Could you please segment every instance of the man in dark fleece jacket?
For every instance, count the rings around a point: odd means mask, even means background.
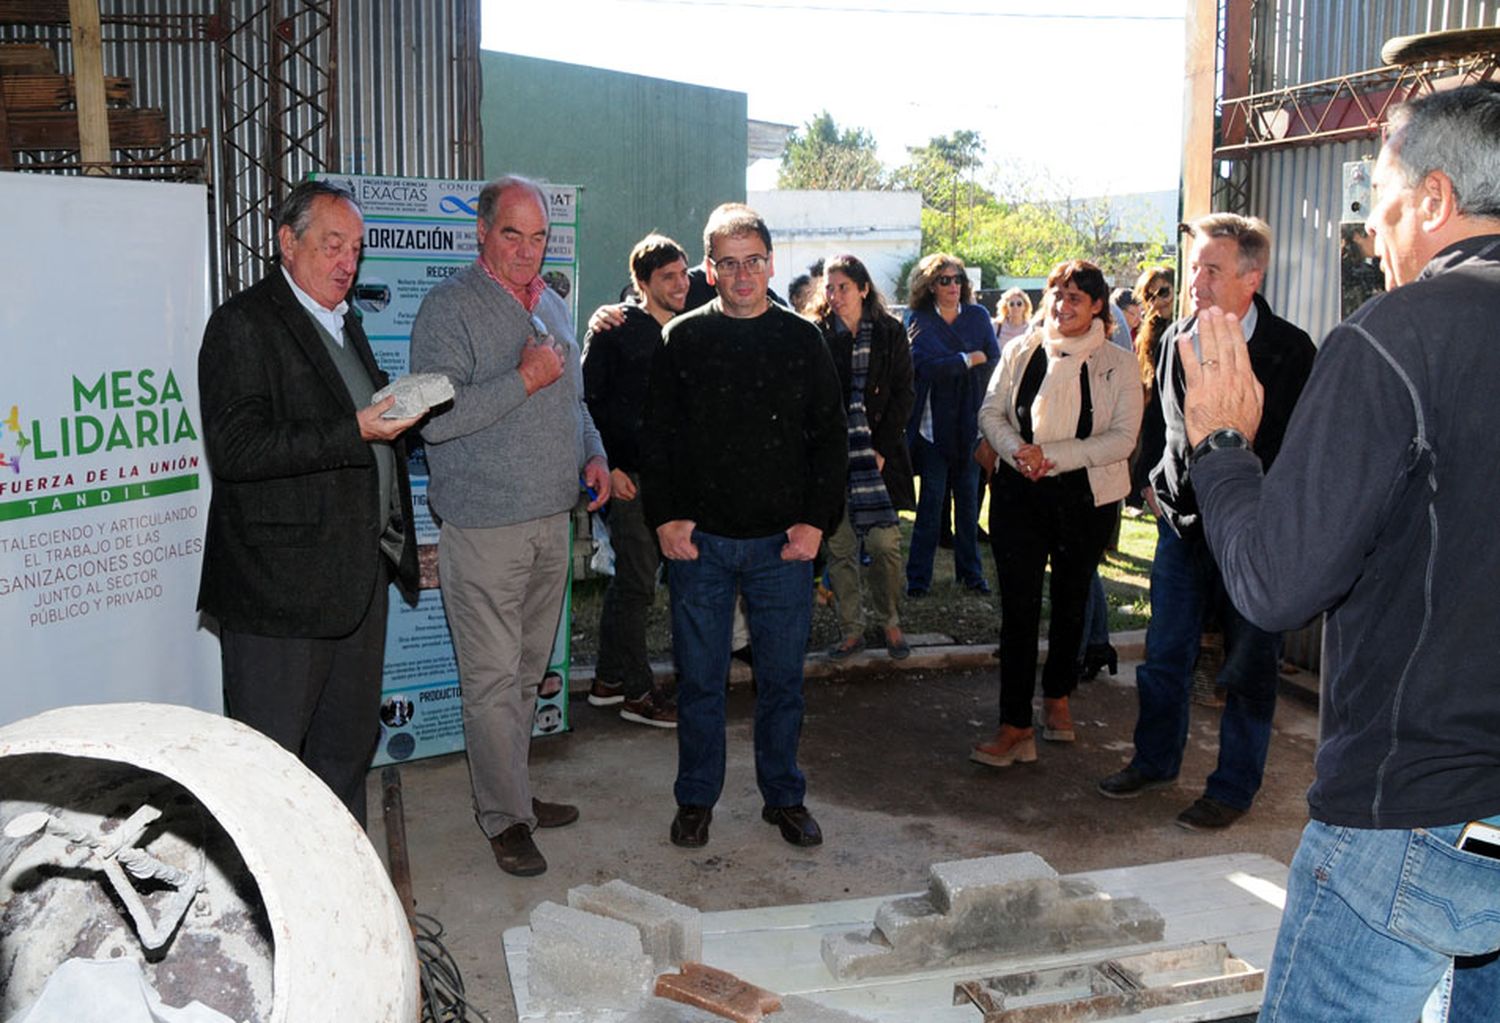
[[[1285,629],[1326,610],[1319,748],[1308,823],[1295,856],[1261,1021],[1416,1020],[1430,994],[1453,1021],[1493,1020],[1500,1001],[1500,731],[1500,690],[1492,676],[1500,645],[1500,551],[1495,537],[1500,480],[1495,464],[1500,407],[1500,87],[1490,83],[1427,95],[1396,112],[1373,175],[1374,201],[1369,220],[1390,292],[1367,302],[1325,340],[1273,471],[1264,476],[1246,441],[1256,440],[1261,406],[1238,323],[1215,309],[1205,318],[1201,362],[1185,346],[1187,438],[1195,445],[1190,470],[1211,545],[1237,607],[1264,629]]]
[[[629,257],[630,273],[643,304],[622,306],[623,323],[611,329],[591,330],[586,337],[582,368],[585,398],[610,460],[612,501],[606,508],[606,520],[615,556],[615,569],[606,589],[600,615],[597,671],[588,698],[594,706],[620,705],[623,719],[663,728],[676,727],[675,700],[669,688],[655,686],[646,643],[646,620],[654,598],[660,554],[653,530],[647,526],[640,496],[640,433],[651,363],[660,342],[662,327],[683,310],[688,291],[686,254],[675,241],[653,232],[636,244]]]
[[[705,845],[713,806],[722,792],[725,764],[725,688],[736,585],[746,600],[756,668],[755,750],[757,782],[764,800],[762,819],[778,825],[785,840],[803,846],[820,844],[821,832],[804,805],[805,781],[796,761],[803,709],[802,666],[811,618],[811,564],[824,533],[841,515],[847,464],[847,433],[839,379],[817,326],[768,300],[767,285],[773,271],[770,234],[760,217],[743,204],[725,204],[714,211],[705,230],[705,250],[718,298],[668,324],[652,366],[642,444],[642,491],[646,516],[670,565],[673,642],[677,665],[679,762],[670,839],[685,848]]]

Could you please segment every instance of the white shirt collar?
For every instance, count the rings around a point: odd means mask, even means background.
[[[348,301],[341,301],[331,310],[325,308],[315,299],[298,286],[286,267],[282,265],[280,269],[293,293],[300,303],[334,338],[341,348],[345,344],[344,331],[344,318],[348,309]]]

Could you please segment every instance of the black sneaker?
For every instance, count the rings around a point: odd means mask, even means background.
[[[709,835],[709,825],[712,819],[712,807],[679,805],[670,827],[669,837],[672,844],[687,848],[698,848],[706,845]]]
[[[622,703],[625,699],[623,685],[608,682],[602,679],[596,678],[591,685],[587,699],[589,704],[598,707],[610,706]]]
[[[1134,798],[1146,791],[1171,785],[1175,782],[1175,778],[1156,779],[1147,777],[1131,765],[1122,770],[1106,777],[1097,783],[1097,790],[1106,797],[1118,799]]]
[[[1242,817],[1246,811],[1234,808],[1203,795],[1176,817],[1176,824],[1187,830],[1220,830],[1229,826]]]
[[[620,712],[620,717],[627,721],[665,729],[677,729],[677,711],[674,704],[653,691],[648,691],[640,696],[624,700]]]

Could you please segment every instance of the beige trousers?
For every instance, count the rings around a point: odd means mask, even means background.
[[[439,538],[439,568],[445,608],[459,666],[466,747],[477,820],[487,837],[494,837],[518,821],[534,829],[528,759],[537,691],[551,656],[568,572],[569,514],[561,513],[502,527],[464,528],[444,523]]]

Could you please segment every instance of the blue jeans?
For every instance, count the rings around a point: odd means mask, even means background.
[[[1158,521],[1159,536],[1151,573],[1151,617],[1146,640],[1146,661],[1136,670],[1139,714],[1134,734],[1135,754],[1131,765],[1149,779],[1175,778],[1179,773],[1189,725],[1191,680],[1206,614],[1216,606],[1224,633],[1225,661],[1218,680],[1228,691],[1220,722],[1218,765],[1205,786],[1206,796],[1235,809],[1248,810],[1261,784],[1274,715],[1281,636],[1254,627],[1227,600],[1220,573],[1203,538],[1182,539],[1164,522]]]
[[[1108,606],[1107,597],[1097,568],[1092,578],[1084,611],[1084,634],[1079,646],[1078,659],[1081,663],[1089,646],[1100,647],[1110,645],[1110,636],[1108,625]]]
[[[1287,1023],[1379,1020],[1413,1021],[1455,957],[1483,955],[1500,948],[1500,862],[1454,849],[1461,825],[1412,830],[1347,828],[1312,821],[1307,825],[1291,867],[1286,904],[1266,984],[1260,1023]],[[1500,1016],[1500,964],[1492,959],[1482,965],[1459,964],[1454,973],[1449,1020],[1453,1023],[1476,1023]]]
[[[756,687],[754,746],[757,783],[766,806],[795,806],[804,802],[805,780],[796,761],[803,715],[803,662],[810,629],[812,565],[809,561],[783,561],[780,556],[786,534],[752,539],[732,539],[696,531],[692,537],[700,552],[696,561],[669,560],[673,641],[678,681],[678,771],[674,792],[678,805],[713,807],[722,792],[725,770],[725,703],[736,587],[744,597],[750,629]]]
[[[961,584],[976,585],[985,580],[978,550],[979,467],[971,458],[952,464],[936,446],[918,436],[911,445],[915,473],[921,478],[916,516],[906,568],[908,590],[926,591],[931,587],[934,561],[943,517],[945,486],[952,489],[954,506],[954,539],[953,552],[956,578]]]

